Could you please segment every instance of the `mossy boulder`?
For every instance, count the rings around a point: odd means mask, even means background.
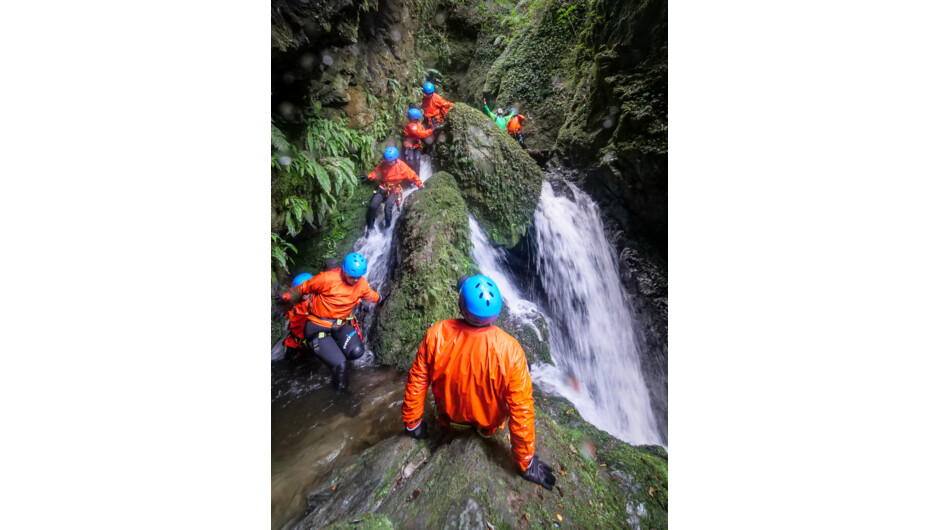
[[[443,319],[459,317],[457,297],[452,288],[459,276],[472,273],[471,245],[467,206],[453,176],[443,171],[432,175],[424,189],[412,194],[405,201],[402,214],[396,226],[395,241],[392,250],[393,269],[390,294],[388,300],[379,311],[376,328],[373,334],[373,350],[379,362],[405,370],[411,367],[417,349],[427,330],[432,324]]]
[[[482,112],[462,103],[455,103],[445,119],[444,133],[445,141],[437,146],[434,154],[435,160],[441,169],[454,175],[468,207],[494,244],[513,248],[526,232],[538,202],[543,176],[538,166],[505,131],[501,130]]]
[[[318,528],[332,523],[346,524],[367,512],[397,528],[485,528],[487,524],[497,528],[552,527],[553,523],[574,528],[623,527],[667,530],[668,494],[667,453],[661,446],[629,446],[590,426],[571,420],[567,426],[541,411],[542,397],[536,407],[536,448],[540,458],[552,466],[558,482],[551,492],[521,478],[511,458],[508,434],[504,431],[489,441],[471,433],[457,434],[442,430],[435,421],[429,422],[431,437],[427,440],[414,440],[402,434],[387,438],[340,465],[307,496],[308,512],[295,528]],[[573,411],[571,418],[581,418]]]
[[[551,356],[549,340],[549,326],[543,315],[537,314],[531,323],[508,317],[504,305],[504,310],[495,324],[507,332],[519,342],[524,351],[529,364],[538,363],[554,364]]]

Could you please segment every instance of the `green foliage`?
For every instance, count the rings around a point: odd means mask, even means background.
[[[293,259],[288,254],[288,250],[297,254],[297,248],[293,245],[282,238],[277,234],[272,232],[271,235],[272,240],[271,245],[272,267],[272,282],[276,281],[276,265],[286,272],[288,269],[288,264],[293,263]]]
[[[272,122],[271,147],[273,223],[271,236],[278,238],[272,246],[272,269],[277,265],[286,270],[288,261],[286,249],[296,252],[296,248],[275,232],[283,230],[291,237],[297,237],[305,223],[318,230],[325,224],[337,203],[338,198],[351,194],[358,186],[357,169],[368,163],[374,142],[371,136],[361,134],[333,121],[315,115],[308,120],[306,129],[299,140],[291,142],[285,133]]]

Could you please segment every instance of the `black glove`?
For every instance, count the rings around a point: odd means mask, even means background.
[[[427,425],[422,419],[418,425],[414,429],[410,430],[406,427],[406,433],[410,436],[417,439],[424,439],[428,438]],[[554,476],[552,479],[552,483],[554,483]]]
[[[556,481],[556,479],[549,465],[544,462],[539,460],[537,453],[531,461],[527,470],[522,475],[525,479],[541,485],[551,491]]]
[[[382,306],[387,300],[390,293],[388,292],[380,294],[380,299],[377,303],[377,305]]]
[[[364,174],[360,174],[360,179],[362,183],[368,183],[369,181],[368,177]]]

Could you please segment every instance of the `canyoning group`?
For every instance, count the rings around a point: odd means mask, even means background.
[[[442,320],[429,327],[419,347],[409,373],[402,408],[402,418],[407,435],[417,438],[428,438],[427,422],[423,418],[425,398],[429,387],[434,397],[441,427],[455,431],[472,430],[484,437],[491,437],[508,426],[513,460],[524,478],[551,490],[556,481],[552,469],[535,454],[535,413],[531,379],[524,351],[517,340],[494,324],[502,309],[502,297],[496,283],[486,275],[463,276],[456,283],[461,318]],[[281,296],[280,304],[288,320],[289,333],[284,343],[294,358],[311,354],[330,368],[333,386],[340,392],[349,392],[349,363],[365,354],[363,336],[353,310],[364,300],[381,306],[388,297],[372,289],[364,277],[368,269],[367,259],[360,253],[349,253],[340,266],[317,274],[301,273],[294,278],[292,288]],[[393,207],[402,205],[404,187],[411,183],[421,189],[424,185],[417,172],[425,145],[432,146],[452,104],[435,92],[435,86],[428,82],[423,85],[424,96],[420,108],[413,107],[408,110],[403,140],[404,162],[395,146],[388,146],[383,153],[384,161],[369,174],[360,176],[363,182],[376,182],[378,186],[370,203],[367,218],[367,231],[373,230],[378,211],[384,201],[385,229],[391,225]],[[524,145],[524,140],[520,132],[522,116],[513,107],[509,116],[504,116],[501,108],[493,115],[483,100],[484,108],[497,125]]]

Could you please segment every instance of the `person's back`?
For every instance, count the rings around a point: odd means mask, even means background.
[[[458,429],[474,428],[484,437],[492,436],[508,418],[513,459],[523,477],[551,489],[555,482],[551,467],[534,454],[535,436],[535,418],[532,385],[524,352],[517,341],[494,324],[502,308],[502,299],[496,284],[487,276],[462,277],[458,283],[460,312],[463,318],[439,321],[430,327],[420,345],[409,373],[402,408],[402,417],[407,434],[416,438],[428,437],[428,430],[423,418],[425,396],[430,385],[442,425]]]
[[[437,323],[428,330],[425,343],[430,385],[443,418],[457,423],[478,426],[484,431],[496,429],[505,421],[512,406],[519,413],[521,422],[528,424],[529,428],[520,431],[528,444],[534,443],[534,412],[531,394],[531,384],[524,352],[518,342],[504,331],[496,326],[481,328],[473,326],[461,319],[449,319]]]

